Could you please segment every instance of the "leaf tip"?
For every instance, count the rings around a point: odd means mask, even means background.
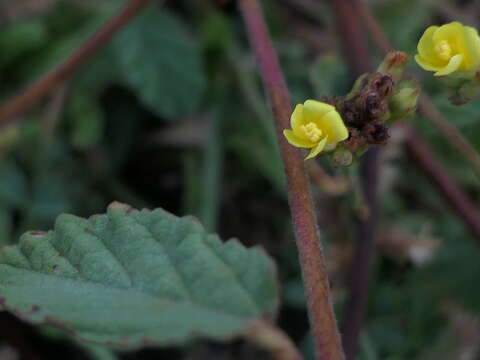
[[[134,210],[130,205],[115,201],[108,206],[107,213],[110,214],[114,213],[121,214],[127,214]]]

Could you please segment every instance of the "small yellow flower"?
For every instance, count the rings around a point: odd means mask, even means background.
[[[308,100],[303,104],[297,105],[291,117],[291,124],[292,130],[286,129],[283,133],[289,143],[297,147],[312,149],[305,160],[315,157],[328,145],[342,141],[348,138],[348,131],[339,113],[336,111],[334,106],[313,100]]]
[[[441,26],[430,26],[424,33],[419,42],[417,47],[418,53],[415,57],[416,62],[424,69],[430,71],[435,71],[435,76],[442,76],[458,72],[460,73],[474,71],[478,69],[480,64],[480,38],[476,29],[462,24],[458,22],[454,22]]]

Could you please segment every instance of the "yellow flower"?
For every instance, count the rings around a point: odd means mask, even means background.
[[[477,70],[480,64],[480,38],[475,28],[465,26],[458,22],[453,22],[442,26],[432,26],[427,29],[421,38],[417,47],[418,53],[415,57],[416,62],[424,69],[430,71],[435,71],[435,76],[442,76],[457,72],[468,72]]]
[[[339,113],[336,111],[334,106],[325,103],[312,100],[308,100],[303,104],[297,105],[291,117],[291,124],[292,130],[286,129],[283,133],[289,143],[297,147],[312,149],[305,160],[315,157],[328,145],[344,140],[348,138],[348,131]]]

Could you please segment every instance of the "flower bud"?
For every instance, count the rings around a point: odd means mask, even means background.
[[[395,94],[390,98],[389,105],[391,113],[390,121],[398,120],[399,119],[408,117],[413,115],[416,111],[420,89],[417,83],[413,81],[407,81],[402,84],[400,84],[399,88]]]
[[[409,56],[406,53],[397,51],[390,51],[386,56],[384,60],[380,65],[377,70],[378,72],[390,74],[395,82],[398,82],[401,78],[407,64],[409,60]]]
[[[453,90],[453,94],[450,98],[451,103],[454,105],[463,105],[473,100],[480,100],[480,72],[477,72],[474,78],[469,81],[465,82]]]
[[[351,151],[342,146],[339,146],[334,152],[332,156],[332,161],[335,167],[336,166],[345,166],[347,167],[351,165],[353,161],[353,155]]]
[[[379,119],[383,119],[388,112],[388,104],[387,100],[383,97],[375,90],[366,89],[362,91],[356,100],[356,104],[363,112],[365,122],[362,126],[371,121]]]
[[[394,92],[395,82],[391,74],[386,74],[378,72],[374,73],[370,82],[369,87],[372,90],[378,93],[379,96],[383,98],[388,97]]]

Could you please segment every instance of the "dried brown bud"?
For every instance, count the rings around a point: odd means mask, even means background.
[[[405,53],[397,51],[392,51],[387,54],[384,60],[380,66],[379,65],[378,71],[384,73],[388,73],[392,75],[394,81],[397,81],[401,79],[404,70],[409,60],[409,56]]]
[[[384,98],[379,95],[377,91],[371,90],[367,90],[358,98],[364,104],[360,103],[364,109],[366,118],[368,118],[369,121],[378,119],[382,117],[388,110],[388,105]]]
[[[382,121],[378,121],[380,122],[369,123],[365,128],[363,132],[369,144],[376,144],[381,145],[385,144],[390,136],[389,134],[388,127]]]
[[[393,93],[394,89],[395,83],[391,75],[387,74],[379,73],[375,73],[370,84],[370,89],[377,92],[379,96],[384,97],[388,97]]]
[[[341,114],[344,121],[347,126],[357,128],[361,128],[364,124],[363,116],[362,112],[359,108],[354,100],[345,100],[340,108]]]
[[[349,128],[349,137],[344,143],[345,146],[349,149],[353,151],[357,150],[357,149],[365,147],[368,145],[367,140],[362,134],[361,131],[354,128]]]

